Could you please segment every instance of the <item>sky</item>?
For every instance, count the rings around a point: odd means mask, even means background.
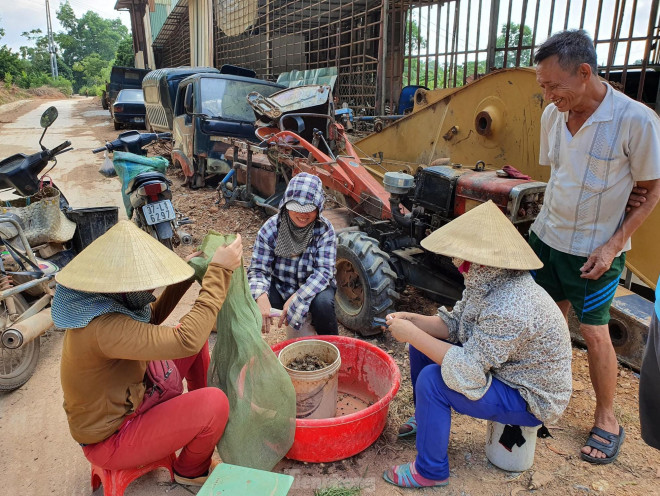
[[[0,45],[6,45],[17,52],[20,46],[24,46],[29,43],[20,33],[40,28],[45,35],[47,26],[45,0],[0,0],[0,25],[5,31],[5,35],[0,41]],[[120,18],[130,33],[130,17],[128,12],[114,11],[115,0],[68,0],[78,18],[91,9],[103,18],[112,19]],[[56,12],[65,0],[49,0],[52,26],[54,34],[62,29],[56,17]]]

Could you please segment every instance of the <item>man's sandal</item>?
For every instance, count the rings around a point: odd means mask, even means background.
[[[399,487],[408,488],[439,487],[448,485],[448,479],[438,481],[436,480],[427,479],[418,473],[415,467],[415,462],[394,466],[383,473],[384,480],[391,484],[395,485]]]
[[[581,458],[593,464],[608,464],[614,462],[617,458],[625,437],[624,427],[620,426],[618,435],[606,431],[597,427],[593,427],[585,444],[587,446],[598,450],[605,454],[606,458],[597,458],[581,452]],[[593,436],[598,436],[610,442],[604,443]]]
[[[413,435],[417,433],[417,424],[415,416],[411,416],[408,420],[399,427],[398,436],[400,438],[407,437]]]

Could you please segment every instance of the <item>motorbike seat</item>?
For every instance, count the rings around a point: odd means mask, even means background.
[[[129,181],[127,188],[127,192],[131,192],[138,188],[141,185],[147,182],[155,181],[159,181],[166,182],[169,186],[171,183],[171,181],[167,179],[165,175],[159,172],[153,171],[148,172],[144,172],[139,174]]]

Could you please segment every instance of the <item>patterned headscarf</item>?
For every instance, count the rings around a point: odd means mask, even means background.
[[[301,172],[292,178],[288,185],[280,204],[280,208],[277,239],[274,254],[280,257],[291,258],[302,254],[312,239],[315,221],[304,227],[297,227],[290,218],[286,205],[292,201],[302,206],[313,205],[318,211],[318,216],[323,211],[324,199],[323,187],[320,178],[308,173]]]
[[[290,258],[297,256],[303,253],[309,244],[313,235],[315,221],[310,222],[307,226],[301,227],[296,226],[287,211],[280,214],[280,221],[278,235],[274,252],[276,256]]]
[[[151,293],[146,291],[126,293],[110,293],[106,294],[85,292],[71,289],[58,284],[55,293],[52,304],[51,312],[54,324],[59,328],[66,329],[84,328],[95,318],[107,313],[120,313],[142,322],[148,323],[151,319],[151,309],[150,304],[156,299]]]

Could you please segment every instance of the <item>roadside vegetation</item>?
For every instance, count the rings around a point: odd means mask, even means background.
[[[4,44],[0,45],[0,83],[4,91],[0,96],[0,104],[25,97],[29,98],[36,88],[52,88],[65,95],[69,96],[75,93],[93,96],[100,96],[109,78],[111,67],[117,65],[132,67],[134,63],[131,35],[119,19],[105,19],[89,10],[78,19],[67,0],[57,11],[55,15],[64,29],[53,34],[59,77],[53,78],[51,74],[51,60],[47,34],[38,29],[34,29],[21,33],[27,43],[16,51]],[[0,17],[0,44],[5,34]]]

